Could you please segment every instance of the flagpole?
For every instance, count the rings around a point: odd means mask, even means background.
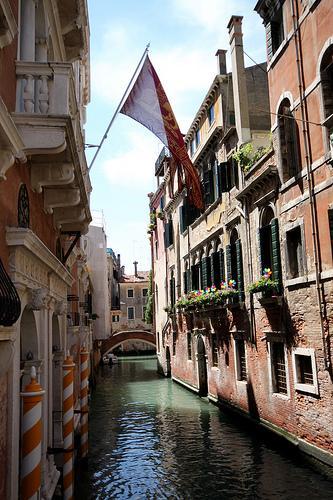
[[[130,89],[132,85],[134,79],[138,72],[143,61],[145,57],[148,52],[150,45],[150,43],[148,43],[140,60],[131,78],[121,99],[119,104],[116,109],[102,138],[100,142],[93,158],[88,168],[89,172],[90,171],[102,146],[107,137],[109,131],[122,106],[124,102],[128,95]]]

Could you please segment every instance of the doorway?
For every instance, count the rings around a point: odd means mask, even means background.
[[[166,350],[166,375],[167,377],[171,377],[171,356],[169,347],[167,345]]]
[[[207,396],[208,392],[207,372],[207,368],[206,351],[204,341],[202,335],[199,335],[197,343],[197,350],[198,370],[199,396]]]

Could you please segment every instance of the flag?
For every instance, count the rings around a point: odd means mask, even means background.
[[[127,115],[142,124],[157,136],[165,146],[167,146],[172,156],[178,164],[178,170],[183,168],[185,180],[185,184],[188,190],[189,198],[193,205],[200,209],[203,209],[203,204],[201,186],[199,176],[188,155],[184,140],[169,102],[155,70],[148,56],[147,55],[137,79],[119,113]]]

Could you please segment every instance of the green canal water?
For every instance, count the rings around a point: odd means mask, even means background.
[[[84,499],[226,499],[333,499],[333,482],[309,467],[299,456],[256,433],[205,400],[198,397],[170,380],[156,374],[156,359],[129,359],[111,367],[106,366],[101,369],[97,387],[92,396],[90,419],[90,455],[88,469],[81,477],[77,498]]]

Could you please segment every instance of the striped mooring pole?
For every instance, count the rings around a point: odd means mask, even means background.
[[[88,388],[89,366],[89,353],[84,344],[80,352],[80,379],[81,383],[80,390],[80,398],[81,420],[81,425],[80,429],[81,435],[81,440],[80,453],[81,459],[86,459],[88,454],[88,414],[89,410],[88,403]]]
[[[63,498],[66,500],[70,500],[74,498],[74,396],[73,392],[74,380],[74,372],[75,364],[72,358],[68,353],[66,358],[63,363],[63,444],[64,449],[63,470]]]
[[[23,500],[36,500],[40,497],[41,479],[42,436],[42,397],[45,392],[37,381],[36,374],[36,369],[32,365],[30,374],[31,378],[30,383],[26,386],[21,394],[23,404],[22,419],[22,443],[21,454],[22,458],[21,467],[21,493],[20,498]]]

